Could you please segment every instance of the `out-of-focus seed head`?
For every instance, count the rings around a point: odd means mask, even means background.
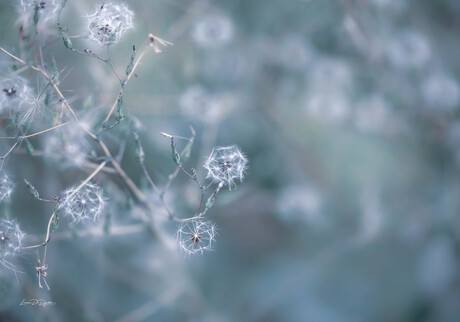
[[[62,1],[58,0],[20,0],[20,3],[18,7],[19,17],[19,22],[22,26],[21,31],[23,37],[29,37],[31,32],[36,32],[31,28],[36,28],[37,33],[41,35],[45,33],[49,33],[54,28],[50,28],[51,25],[56,22],[59,11],[60,10]]]
[[[75,186],[66,190],[61,197],[61,202],[63,205],[63,212],[65,216],[72,218],[72,223],[78,223],[81,221],[97,221],[99,217],[104,211],[107,202],[103,196],[103,189],[97,185],[88,182],[84,187],[77,191]]]
[[[46,137],[44,150],[52,157],[65,160],[65,166],[81,166],[86,160],[89,155],[92,148],[87,135],[78,123],[72,123],[68,125],[50,133]],[[92,125],[88,122],[84,121],[80,123],[89,130],[92,130]]]
[[[10,220],[0,219],[0,265],[7,269],[10,269],[14,271],[18,271],[15,267],[10,261],[19,254],[22,248],[24,237],[24,233],[20,230],[19,226],[15,220]]]
[[[204,252],[212,250],[213,243],[215,239],[216,233],[216,227],[214,223],[202,219],[198,219],[191,222],[180,224],[177,234],[177,237],[181,251],[189,255],[195,254],[199,254],[203,255]]]
[[[288,68],[298,70],[304,69],[313,61],[314,57],[314,51],[310,44],[305,41],[302,37],[296,34],[288,34],[283,37],[280,41],[280,45],[277,49],[274,54],[275,55],[274,59],[279,63]]]
[[[314,93],[308,96],[306,102],[306,112],[308,116],[312,118],[323,122],[338,123],[342,122],[348,118],[350,113],[350,107],[348,99],[346,95],[340,92],[334,93],[328,93],[323,91]]]
[[[9,202],[11,198],[11,196],[14,190],[14,184],[12,180],[4,173],[0,174],[0,202]]]
[[[234,27],[232,22],[230,18],[221,14],[209,14],[202,19],[197,23],[192,31],[192,39],[199,45],[205,47],[213,47],[217,46],[224,45],[231,41],[233,37],[234,33]]]
[[[181,96],[179,101],[179,105],[183,113],[188,117],[212,124],[218,123],[234,110],[238,104],[238,98],[232,93],[228,93],[210,94],[202,85],[193,85],[187,89]]]
[[[313,59],[311,68],[308,72],[308,85],[311,90],[315,92],[325,91],[330,92],[332,91],[337,92],[342,92],[350,90],[354,83],[354,75],[353,70],[349,62],[343,59],[318,57],[317,59]]]
[[[207,178],[211,178],[213,181],[222,182],[231,187],[236,179],[243,180],[248,160],[237,146],[233,145],[234,146],[222,147],[215,147],[203,166],[208,170]]]
[[[88,17],[88,27],[90,34],[90,38],[103,46],[109,46],[112,44],[117,43],[125,32],[133,27],[133,12],[129,10],[125,4],[118,5],[110,3],[106,3],[99,6],[96,12]]]
[[[415,30],[406,30],[401,32],[389,41],[388,45],[386,48],[386,54],[390,63],[397,68],[414,69],[421,68],[426,65],[431,57],[431,47],[428,39],[424,34]]]
[[[378,133],[383,131],[392,127],[394,128],[394,122],[389,122],[390,118],[390,114],[391,108],[385,99],[379,95],[374,94],[364,98],[358,102],[355,109],[354,122],[356,127],[361,131],[368,133]]]
[[[0,82],[0,112],[7,110],[11,110],[15,111],[18,109],[21,102],[26,100],[30,100],[32,96],[33,91],[29,87],[26,80],[19,76],[14,76],[12,77],[7,77],[3,78]]]
[[[427,104],[431,107],[438,110],[438,109],[451,110],[459,106],[460,100],[460,88],[455,78],[444,72],[435,72],[424,80],[421,85],[421,95]]]
[[[277,200],[277,208],[280,218],[288,223],[298,224],[303,223],[316,227],[322,224],[324,219],[321,213],[321,210],[323,202],[323,197],[317,189],[308,185],[291,185],[283,188],[279,194]]]

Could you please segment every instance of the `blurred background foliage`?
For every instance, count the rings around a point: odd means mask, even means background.
[[[138,120],[139,133],[144,144],[147,166],[158,183],[165,183],[175,166],[171,159],[169,142],[159,131],[188,136],[190,124],[197,131],[197,143],[187,167],[195,167],[199,175],[206,175],[201,165],[214,146],[239,145],[250,161],[246,179],[235,192],[222,191],[209,215],[220,229],[214,252],[188,259],[162,246],[146,232],[116,236],[57,238],[48,249],[50,293],[38,289],[34,272],[36,253],[24,255],[24,273],[18,275],[19,284],[9,274],[0,287],[0,309],[5,321],[112,321],[123,317],[127,321],[457,321],[460,314],[459,236],[460,154],[459,92],[460,3],[455,0],[319,0],[219,1],[183,0],[133,1],[125,2],[135,14],[135,30],[127,33],[119,44],[111,46],[112,63],[123,72],[134,44],[140,48],[149,32],[174,43],[160,54],[149,54],[126,89],[124,99],[127,112]],[[1,208],[17,217],[23,229],[33,236],[42,236],[50,213],[50,206],[39,204],[29,196],[21,178],[33,181],[44,195],[52,196],[85,176],[85,172],[52,159],[14,154],[5,166],[18,182],[11,206]],[[116,96],[119,84],[106,64],[68,51],[59,40],[46,47],[44,57],[54,56],[62,75],[61,88],[79,110],[108,109]],[[138,184],[148,189],[136,159],[134,141],[122,125],[107,137],[114,152],[120,144],[127,144],[122,165]],[[186,218],[191,215],[200,191],[186,178],[180,175],[170,190],[168,203]],[[98,2],[69,0],[61,21],[71,35],[85,34],[86,14],[94,12]],[[18,30],[15,1],[0,1],[1,46],[18,53]],[[112,224],[135,223],[136,207],[128,204],[122,185],[107,184]],[[55,306],[43,308],[18,305],[23,298],[42,298],[56,302]],[[87,39],[76,39],[73,46],[105,52]],[[172,238],[177,225],[159,220],[159,224]],[[40,140],[36,148],[46,148]]]

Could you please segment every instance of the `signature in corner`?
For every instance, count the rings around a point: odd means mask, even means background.
[[[36,306],[34,305],[43,306],[49,306],[57,304],[55,302],[47,301],[43,299],[31,299],[27,300],[23,299],[20,304],[21,306],[25,305],[29,305]]]

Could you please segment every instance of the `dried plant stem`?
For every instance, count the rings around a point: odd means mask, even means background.
[[[163,207],[166,211],[169,217],[174,217],[173,214],[167,206],[162,196],[160,191],[150,175],[145,165],[144,156],[138,158],[143,172],[147,180],[159,197],[161,203]],[[136,143],[138,147],[138,151],[141,151],[142,155],[144,155],[142,144],[138,135],[134,131],[134,136]]]
[[[43,56],[42,47],[39,41],[37,41],[38,48],[40,60],[42,70],[43,68],[44,70],[44,63]]]
[[[207,186],[202,185],[195,175],[193,176],[185,170],[182,166],[183,165],[178,165],[178,169],[179,169],[183,172],[194,181],[195,181],[200,188],[201,192],[201,196],[199,206],[197,212],[197,216],[200,216],[200,213],[202,206],[205,194],[207,190],[215,181],[216,180],[212,180]]]
[[[108,161],[103,162],[89,177],[88,181],[97,173],[103,169],[107,162],[111,163],[114,169],[122,179],[139,202],[151,213],[152,211],[151,206],[146,201],[145,195],[142,192],[130,178],[113,157],[105,143],[97,136],[83,126],[77,116],[75,112],[58,87],[48,75],[40,68],[32,65],[28,65],[26,62],[10,53],[1,47],[0,50],[12,58],[24,65],[30,66],[30,68],[39,73],[50,83],[54,90],[60,98],[75,120],[88,135],[97,142],[106,157]],[[136,68],[144,56],[149,47],[147,44],[135,62],[132,70],[127,76],[121,89],[119,93],[123,93],[125,85],[133,75]],[[50,237],[50,228],[53,220],[57,213],[56,210],[51,217],[48,226],[46,239],[44,244],[36,245],[29,247],[30,248],[42,246],[47,244]],[[106,119],[107,121],[112,114],[118,100],[119,95],[116,100]],[[172,218],[177,221],[182,221],[184,219]],[[151,220],[153,216],[149,215],[149,220]]]
[[[74,232],[68,231],[53,234],[53,241],[62,240],[67,240],[72,239],[76,237],[85,237],[89,236],[93,237],[112,236],[119,236],[140,233],[138,232],[146,231],[146,226],[145,223],[137,224],[115,226],[111,226],[109,231],[106,231],[102,228],[92,228],[84,230]],[[40,239],[43,237],[40,235],[31,235],[30,237],[33,239]]]
[[[0,51],[4,52],[6,54],[15,60],[23,64],[23,65],[27,65],[26,62],[10,53],[1,47],[0,46]]]
[[[192,176],[191,174],[189,174],[179,163],[178,168],[183,172],[195,182],[196,182],[199,187],[200,187],[201,193],[200,201],[199,206],[197,212],[197,214],[199,214],[201,209],[205,193],[206,189],[200,182],[196,176]]]
[[[110,66],[113,72],[116,76],[121,84],[122,82],[122,81],[120,77],[116,71],[113,65],[110,60],[110,54],[109,57],[106,59],[101,57],[93,52],[88,53],[74,48],[69,48],[74,52],[88,57],[92,57],[97,59],[105,63]]]
[[[62,101],[63,103],[72,115],[75,120],[84,131],[92,138],[96,140],[98,138],[94,134],[84,127],[78,118],[75,112],[62,93],[55,83],[52,80],[43,70],[37,67],[31,66],[32,69],[38,72],[49,81],[54,90],[58,95]]]
[[[20,139],[20,138],[24,139],[39,135],[53,130],[66,125],[69,123],[67,122],[60,124],[42,131],[34,133],[29,135],[17,137],[0,137],[0,139]]]
[[[127,186],[129,187],[131,191],[140,202],[145,204],[145,199],[146,199],[144,195],[131,179],[129,177],[121,167],[117,161],[113,158],[110,152],[104,142],[98,139],[98,143],[102,150],[106,156],[106,157],[110,159],[110,162],[115,170],[120,176],[124,181]]]
[[[174,215],[172,213],[167,206],[163,198],[161,198],[159,189],[158,188],[153,181],[150,175],[145,166],[145,164],[143,161],[139,163],[141,163],[141,167],[144,174],[147,179],[147,180],[154,190],[158,195],[163,206],[167,212],[169,216],[170,216]]]
[[[60,37],[56,37],[54,38],[49,40],[44,46],[45,47],[46,47],[52,43],[62,38]],[[67,37],[71,39],[86,38],[86,36],[79,35],[75,35],[73,36],[69,36]]]
[[[72,115],[75,120],[86,133],[98,143],[105,155],[110,161],[112,165],[115,170],[121,177],[132,192],[141,203],[145,204],[145,197],[143,194],[130,178],[127,175],[118,163],[112,156],[105,143],[101,140],[94,134],[87,129],[82,125],[73,109],[57,86],[52,80],[41,68],[30,65],[31,68],[39,73],[49,81],[54,90],[58,95]],[[10,53],[1,47],[0,46],[0,50],[12,58],[25,65],[27,64],[24,61]],[[139,57],[137,63],[138,65],[139,59],[142,57]],[[126,78],[128,79],[132,73]]]
[[[91,169],[96,169],[98,166],[98,164],[92,162],[87,160],[83,160],[85,161],[82,161],[81,166]],[[48,155],[56,156],[55,154],[49,153],[44,153],[46,152],[40,150],[34,149],[33,153],[30,155],[35,156],[39,156]],[[117,172],[113,168],[106,165],[101,171],[104,172],[112,174],[117,174]],[[19,148],[14,152],[17,153],[24,154],[28,153],[27,149]]]
[[[165,201],[159,190],[151,178],[151,177],[146,168],[144,162],[141,162],[141,167],[146,177],[150,184],[158,195],[163,208],[164,208],[167,213],[168,218],[173,220],[177,222],[189,222],[195,219],[197,217],[192,217],[183,219],[178,217],[174,216],[173,212],[170,210]],[[200,201],[200,205],[201,207],[201,203]],[[203,200],[203,195],[202,198]]]
[[[21,68],[11,72],[7,74],[7,78],[8,77],[19,74],[23,72],[29,68],[29,66],[25,66],[21,67]]]
[[[26,62],[10,53],[4,49],[5,48],[0,47],[0,50],[12,58],[24,65],[26,65],[30,66],[30,68],[39,73],[49,82],[62,101],[74,118],[84,131],[94,139],[98,138],[83,126],[76,115],[73,109],[67,101],[66,99],[60,90],[50,77],[40,68],[32,65],[28,65]]]
[[[18,144],[18,142],[16,142],[9,150],[7,153],[2,156],[0,156],[1,163],[0,168],[0,172],[2,171],[4,164],[5,161],[8,156]]]
[[[183,290],[175,288],[168,290],[157,299],[150,301],[120,318],[114,321],[117,322],[132,322],[141,321],[145,320],[150,317],[159,310],[165,306],[174,302],[183,294]]]
[[[172,181],[178,174],[180,169],[184,173],[198,185],[201,191],[201,195],[199,205],[195,216],[184,220],[186,222],[200,217],[205,213],[200,213],[206,191],[216,180],[213,180],[206,186],[202,184],[197,177],[195,170],[193,168],[193,175],[186,171],[180,161],[180,154],[177,153],[176,143],[175,142],[175,138],[179,138],[189,140],[192,144],[194,139],[191,139],[179,136],[169,134],[164,132],[160,132],[160,134],[170,139],[171,140],[171,144],[173,151],[173,158],[177,165],[175,172],[169,176],[168,182],[166,186],[161,193],[160,198],[163,199],[166,191]],[[190,127],[192,134],[193,138],[195,137],[195,130],[191,127]],[[206,208],[205,212],[208,210]]]
[[[92,169],[96,169],[97,168],[97,164],[89,161],[83,161],[82,164],[84,167]],[[104,172],[112,174],[117,174],[117,172],[114,168],[106,166],[100,171],[103,172]]]
[[[180,170],[179,168],[176,168],[174,172],[173,173],[169,175],[168,180],[165,186],[161,192],[161,198],[164,198],[164,196],[166,192],[169,188],[169,187],[172,182],[177,176]]]
[[[196,216],[188,218],[184,218],[184,219],[176,217],[172,211],[168,207],[164,199],[164,195],[172,180],[176,177],[179,171],[178,167],[173,174],[169,176],[169,181],[168,179],[167,187],[161,191],[157,187],[149,173],[145,165],[144,157],[140,157],[139,160],[142,170],[147,180],[159,197],[162,206],[165,210],[169,219],[173,220],[177,222],[189,222],[195,219]],[[138,150],[143,152],[143,147],[136,132],[134,136],[136,142],[138,146]],[[203,200],[203,193],[201,198]],[[200,202],[200,208],[202,203]]]
[[[119,92],[116,99],[113,104],[110,110],[104,121],[104,122],[108,122],[108,121],[115,110],[116,107],[118,103],[119,97],[123,94],[125,86],[128,82],[134,73],[137,67],[145,55],[149,47],[150,46],[146,45],[140,54],[135,62],[131,71],[126,77],[122,83],[122,87]]]

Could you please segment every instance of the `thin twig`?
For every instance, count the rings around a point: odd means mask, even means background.
[[[150,206],[146,201],[145,196],[112,156],[105,143],[97,136],[84,127],[78,118],[75,112],[58,87],[46,73],[41,68],[30,65],[31,69],[39,73],[49,81],[55,91],[61,99],[63,103],[80,126],[89,136],[97,142],[105,155],[112,165],[115,170],[122,179],[139,202],[147,208],[151,212]],[[126,82],[129,80],[139,62],[144,55],[148,47],[145,48],[134,65],[131,73],[126,77]],[[12,58],[25,65],[28,65],[24,61],[0,47],[0,50]],[[49,236],[49,230],[53,216],[52,216],[48,225],[47,239]],[[96,170],[100,171],[99,166]],[[108,116],[109,118],[111,113],[110,112]]]
[[[108,122],[108,121],[113,113],[118,103],[119,97],[123,94],[125,86],[128,82],[134,73],[137,67],[147,51],[149,47],[150,46],[146,45],[140,54],[135,62],[131,71],[122,82],[123,85],[118,94],[117,97],[104,121],[104,122]]]
[[[23,64],[23,65],[27,65],[23,60],[15,56],[7,51],[1,47],[0,46],[0,50],[15,60]]]
[[[108,59],[105,59],[101,57],[95,53],[91,51],[89,52],[81,51],[77,49],[73,48],[69,48],[74,52],[88,57],[92,57],[97,59],[109,65],[116,76],[120,82],[121,84],[122,82],[122,81],[115,69],[113,65],[110,60],[110,56]]]
[[[0,172],[2,171],[4,164],[5,161],[8,156],[18,144],[18,142],[16,142],[9,150],[6,154],[0,157],[1,161],[2,159],[0,167]]]
[[[0,139],[20,139],[18,138],[24,139],[39,135],[53,130],[66,125],[69,123],[67,122],[60,124],[42,131],[34,133],[29,135],[17,137],[0,137]]]
[[[74,232],[68,231],[56,233],[52,236],[54,241],[61,240],[66,240],[74,238],[91,236],[91,237],[114,236],[119,236],[138,233],[146,230],[146,225],[143,223],[137,224],[114,226],[111,226],[109,230],[107,231],[100,227],[87,229]],[[28,235],[33,240],[38,240],[42,238],[42,235]]]
[[[45,47],[46,47],[52,43],[62,38],[60,37],[56,37],[52,39],[47,42],[44,46]],[[85,36],[79,35],[75,35],[73,36],[69,36],[67,37],[71,39],[84,38],[88,38]]]

